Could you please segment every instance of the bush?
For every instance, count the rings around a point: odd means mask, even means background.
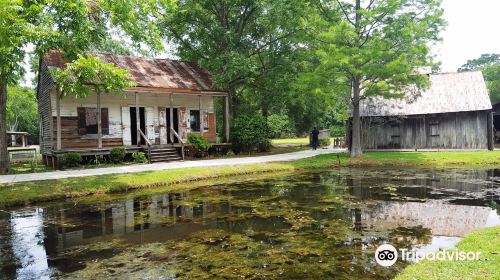
[[[204,151],[206,151],[212,147],[211,143],[210,145],[207,139],[202,136],[198,134],[189,134],[188,137],[187,142],[192,145],[193,145],[194,148]]]
[[[269,132],[269,137],[273,139],[286,138],[291,137],[293,134],[293,127],[289,119],[288,115],[280,115],[272,114],[274,115],[270,115],[267,119],[267,121]]]
[[[74,152],[70,152],[63,155],[61,159],[62,161],[62,166],[65,167],[75,167],[79,166],[82,162],[83,161],[82,156],[78,153]]]
[[[146,156],[144,152],[134,152],[132,155],[132,156],[134,160],[134,162],[139,163],[146,163],[147,161],[147,160]]]
[[[112,163],[120,163],[124,161],[126,155],[126,151],[125,147],[115,147],[110,150],[110,154],[109,157]]]
[[[320,147],[330,146],[331,144],[331,138],[327,137],[329,138],[320,138],[318,144],[319,144],[319,148]]]
[[[234,119],[231,131],[231,142],[233,151],[237,154],[241,152],[264,151],[269,151],[271,146],[268,134],[267,124],[264,118],[261,115],[255,114],[253,115],[242,115]]]
[[[329,127],[330,131],[330,136],[333,137],[345,137],[346,135],[346,126],[344,125],[333,125]]]

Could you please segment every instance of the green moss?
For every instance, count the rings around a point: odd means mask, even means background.
[[[416,279],[465,279],[500,279],[500,227],[494,227],[492,228],[480,229],[465,237],[462,241],[457,244],[457,249],[462,251],[471,252],[481,252],[480,261],[429,261],[425,260],[407,267],[401,274],[396,277],[397,280]]]

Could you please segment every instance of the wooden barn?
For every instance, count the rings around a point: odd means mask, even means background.
[[[362,100],[360,105],[361,125],[361,143],[364,150],[396,149],[407,150],[432,149],[493,149],[493,122],[492,107],[486,85],[481,72],[461,72],[459,73],[450,73],[428,74],[431,84],[430,88],[415,93],[408,91],[405,98],[399,99],[369,98]]]
[[[64,67],[65,62],[60,51],[50,51],[40,61],[37,94],[39,109],[40,135],[40,149],[46,163],[50,165],[57,165],[57,159],[66,152],[77,152],[83,155],[107,155],[112,147],[123,146],[130,152],[141,150],[147,152],[151,161],[165,161],[183,158],[184,148],[188,134],[193,133],[201,135],[212,143],[216,143],[216,114],[224,114],[224,132],[227,140],[229,133],[229,120],[226,108],[223,112],[215,112],[215,98],[224,98],[226,107],[228,103],[228,93],[213,88],[210,75],[193,63],[163,59],[154,59],[104,54],[95,54],[103,59],[129,71],[131,80],[135,81],[137,87],[125,89],[125,96],[118,94],[102,95],[100,99],[101,107],[102,147],[98,146],[97,127],[97,94],[84,98],[65,97],[59,100],[49,69]]]

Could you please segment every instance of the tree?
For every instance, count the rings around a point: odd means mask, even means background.
[[[305,1],[289,0],[276,1],[270,0],[237,0],[233,1],[219,0],[180,0],[174,12],[162,16],[160,21],[164,36],[178,45],[178,54],[183,59],[195,62],[212,74],[215,86],[229,91],[231,103],[231,114],[237,113],[244,95],[251,95],[256,92],[260,94],[264,91],[268,97],[275,93],[268,86],[269,82],[263,82],[267,77],[271,77],[275,71],[286,69],[286,58],[294,51],[301,48],[301,44],[297,39],[298,35],[305,30],[301,19],[307,14],[308,8]]]
[[[156,25],[152,24],[148,13],[152,10],[137,9],[147,2],[149,8],[152,1],[99,0],[42,0],[32,1],[10,0],[1,0],[0,5],[0,58],[0,174],[7,173],[9,165],[9,160],[6,142],[6,109],[7,85],[16,83],[23,70],[22,63],[26,55],[25,50],[29,44],[33,44],[36,56],[41,57],[47,50],[54,49],[63,50],[67,58],[72,60],[89,50],[107,49],[124,51],[117,46],[120,42],[111,40],[112,34],[117,33],[135,43],[140,48],[139,40],[147,41],[149,45],[161,48],[161,44],[158,38]],[[169,0],[157,0],[163,4],[176,2]]]
[[[9,88],[9,94],[7,97],[7,126],[9,131],[21,131],[29,133],[29,141],[32,143],[37,143],[39,131],[38,126],[38,111],[34,89],[13,86]]]
[[[484,54],[476,59],[468,60],[467,63],[460,67],[457,71],[473,71],[477,70],[482,72],[488,88],[490,94],[490,98],[492,103],[496,103],[500,102],[500,54]]]
[[[71,95],[80,98],[89,96],[92,92],[96,92],[97,104],[98,148],[102,148],[101,108],[100,101],[101,94],[123,94],[123,89],[135,86],[135,84],[129,80],[129,74],[128,70],[117,67],[110,63],[105,63],[101,58],[90,55],[85,56],[79,55],[75,61],[66,64],[66,69],[54,69],[51,73],[54,79],[60,98]]]
[[[21,63],[24,58],[24,47],[26,42],[30,39],[31,33],[31,28],[27,21],[22,16],[22,1],[18,0],[2,0],[0,3],[0,38],[2,38],[0,41],[0,174],[4,174],[8,172],[9,168],[9,159],[7,147],[7,138],[6,134],[7,126],[7,112],[6,108],[7,102],[7,86],[14,83],[19,77],[22,72],[22,68]]]
[[[500,54],[482,54],[479,58],[469,60],[457,70],[460,72],[467,71],[472,71],[483,68],[484,67],[496,64],[500,64]]]
[[[351,155],[355,157],[362,155],[361,140],[360,101],[366,98],[377,96],[388,98],[401,98],[406,88],[411,85],[420,88],[428,85],[427,77],[413,74],[415,66],[430,65],[429,44],[437,40],[440,29],[444,25],[440,0],[375,0],[327,1],[320,0],[315,3],[320,11],[321,19],[314,24],[318,30],[318,39],[321,43],[321,47],[318,51],[322,69],[328,73],[329,78],[344,82],[345,93],[351,98],[352,122],[352,132]]]

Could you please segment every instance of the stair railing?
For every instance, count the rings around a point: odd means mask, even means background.
[[[152,144],[151,143],[142,130],[139,127],[138,132],[139,130],[140,134],[144,139],[147,145],[148,151],[148,162],[151,163],[151,148]]]
[[[184,153],[185,145],[183,141],[176,131],[172,128],[170,128],[170,130],[172,133],[178,140],[181,145],[181,152],[182,160],[184,160],[185,156],[185,151]]]

